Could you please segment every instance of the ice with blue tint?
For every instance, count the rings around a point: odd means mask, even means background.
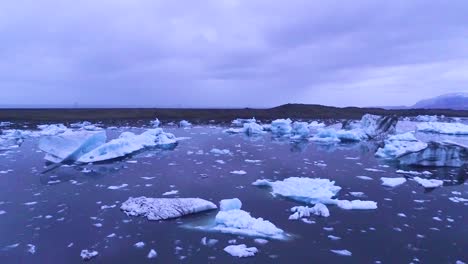
[[[256,135],[264,133],[264,127],[254,122],[247,122],[245,123],[244,123],[242,128],[230,128],[224,131],[227,133],[233,134],[244,133],[247,135]]]
[[[232,123],[233,126],[242,127],[245,125],[243,124],[250,123],[255,123],[257,122],[255,118],[247,119],[238,118],[238,119],[233,120]]]
[[[451,167],[460,167],[467,163],[468,159],[468,146],[452,141],[446,140],[441,142],[436,142],[432,141],[427,143],[427,147],[419,151],[407,153],[398,157],[400,164],[407,165],[430,166],[442,167],[446,166]]]
[[[179,126],[185,128],[191,127],[192,125],[189,121],[183,120],[179,122]]]
[[[38,133],[42,136],[50,136],[59,134],[64,132],[68,130],[68,128],[62,124],[53,124],[49,125],[39,125],[37,126],[41,131]]]
[[[165,133],[162,129],[159,128],[155,129],[150,129],[137,136],[131,132],[124,132],[116,139],[114,139],[104,144],[85,154],[78,159],[78,162],[83,163],[98,162],[122,157],[149,147],[172,148],[177,144],[177,139],[172,133]]]
[[[217,209],[217,207],[213,202],[198,198],[155,198],[139,197],[133,198],[131,197],[121,205],[120,209],[130,216],[143,216],[150,220],[162,220],[180,217],[185,215],[197,213],[205,211]]]
[[[408,133],[393,135],[386,139],[384,147],[378,149],[375,155],[381,158],[392,159],[397,158],[405,154],[420,151],[424,149],[428,146],[427,143],[423,142],[419,140],[415,137],[413,132],[406,132]]]
[[[424,122],[426,123],[421,123],[417,125],[417,130],[421,132],[436,133],[441,134],[462,135],[468,135],[468,125],[467,125],[460,123],[454,123],[434,122]]]
[[[64,162],[74,162],[87,153],[100,146],[105,144],[107,136],[105,131],[94,132],[86,131],[74,131],[68,130],[63,133],[53,136],[45,136],[40,138],[38,148],[46,153],[45,159],[49,161],[57,163]]]
[[[309,135],[310,134],[309,125],[307,122],[301,122],[297,121],[292,124],[292,132],[293,138],[307,138]]]
[[[258,251],[259,250],[255,247],[248,247],[244,244],[239,244],[241,245],[230,245],[224,248],[224,251],[231,255],[232,256],[241,258],[246,257],[253,257]]]
[[[286,135],[291,133],[293,129],[291,125],[292,122],[291,119],[277,119],[273,121],[272,120],[270,129],[273,134],[279,136]]]
[[[313,207],[301,206],[296,206],[292,208],[291,209],[292,215],[290,215],[289,219],[292,220],[298,220],[302,218],[307,218],[313,215],[328,217],[330,216],[330,213],[326,205],[320,203],[316,203]]]
[[[230,199],[228,201],[222,200],[220,203],[224,210],[219,211],[215,218],[215,226],[209,228],[209,230],[240,235],[277,239],[286,239],[287,235],[283,230],[278,228],[272,223],[262,218],[255,218],[250,215],[250,213],[240,209],[241,204],[240,200]]]
[[[3,130],[0,135],[0,150],[9,150],[17,148],[22,144],[26,135],[23,131],[12,129],[8,130]]]
[[[150,120],[150,125],[155,128],[159,127],[161,124],[160,120],[157,118],[155,119],[151,121]]]

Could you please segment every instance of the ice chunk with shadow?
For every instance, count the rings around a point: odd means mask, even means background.
[[[426,179],[418,177],[414,177],[413,180],[414,180],[419,184],[423,186],[425,188],[434,188],[442,186],[444,182],[442,180],[432,179]]]
[[[444,167],[444,166],[451,167],[460,167],[467,163],[468,159],[468,146],[456,142],[445,140],[447,141],[438,142],[432,141],[427,143],[427,147],[421,150],[413,152],[409,152],[399,156],[398,157],[400,164],[407,165],[429,166]]]
[[[297,121],[292,124],[292,129],[291,134],[292,132],[292,138],[295,139],[307,138],[309,135],[310,134],[309,125],[307,122],[299,122]]]
[[[163,220],[180,217],[185,215],[192,214],[209,210],[217,209],[217,206],[213,203],[209,201],[198,198],[149,198],[142,196],[142,197],[130,198],[121,205],[120,209],[130,216],[142,216],[147,217],[148,220]]]
[[[185,120],[183,120],[179,122],[179,126],[183,128],[188,128],[192,126],[192,125],[189,121]]]
[[[159,127],[161,124],[160,120],[157,118],[155,119],[150,121],[150,126],[154,127],[155,128]]]
[[[253,257],[258,251],[259,250],[255,247],[248,247],[244,244],[239,244],[241,245],[230,245],[224,248],[224,251],[231,255],[232,256],[241,258],[246,257]]]
[[[384,186],[391,187],[395,187],[400,185],[406,182],[406,178],[402,177],[392,178],[385,177],[381,177],[382,185]]]
[[[230,128],[224,131],[226,133],[232,134],[236,134],[243,133],[249,136],[264,134],[264,128],[260,125],[256,123],[252,122],[249,123],[245,123],[242,128]]]
[[[10,129],[12,130],[4,130],[0,132],[0,151],[5,150],[11,150],[20,147],[21,145],[24,141],[25,135],[22,131],[18,130]]]
[[[272,120],[270,129],[273,135],[279,136],[286,135],[291,133],[293,129],[291,125],[292,122],[291,119],[277,119],[273,121]]]
[[[67,162],[72,162],[76,161],[85,154],[106,143],[106,135],[105,131],[94,132],[84,131],[71,131],[70,130],[58,135],[40,137],[38,148],[46,153],[45,159],[54,163]]]
[[[119,158],[150,147],[156,147],[164,149],[169,149],[174,148],[177,144],[177,138],[172,134],[163,132],[163,130],[158,128],[159,129],[150,129],[139,135],[129,132],[124,132],[116,139],[114,139],[104,144],[85,154],[78,159],[78,162],[83,163],[97,162]]]
[[[83,260],[89,260],[97,256],[98,255],[98,251],[88,250],[86,249],[81,251],[80,255]]]
[[[428,144],[419,140],[415,137],[413,132],[407,132],[407,133],[390,136],[386,141],[385,139],[385,144],[383,148],[378,149],[375,155],[378,157],[388,159],[394,159],[406,154],[420,151],[427,148]]]
[[[330,215],[328,208],[324,204],[318,203],[312,207],[302,206],[298,206],[291,208],[291,212],[293,212],[293,214],[288,218],[291,220],[298,220],[302,218],[307,218],[313,215],[327,217],[331,216]]]

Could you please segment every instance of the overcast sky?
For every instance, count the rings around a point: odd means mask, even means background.
[[[201,1],[115,0],[15,0],[0,2],[0,105],[72,105],[184,107],[265,107],[288,103],[312,103],[341,106],[411,105],[420,99],[451,92],[468,92],[468,0],[428,1],[393,0],[389,1],[273,0],[221,0]]]

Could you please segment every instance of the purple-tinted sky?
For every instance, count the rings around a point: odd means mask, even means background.
[[[323,104],[340,106],[399,105],[411,105],[420,99],[450,92],[468,92],[468,0],[437,1],[417,0],[368,1],[294,0],[282,1],[260,0],[161,1],[157,0],[54,0],[15,0],[0,2],[0,105],[83,105],[204,107],[266,107],[290,102]]]

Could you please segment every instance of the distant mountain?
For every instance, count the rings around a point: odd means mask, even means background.
[[[451,93],[428,99],[422,100],[418,102],[410,108],[429,109],[447,109],[464,110],[468,110],[468,93]]]

